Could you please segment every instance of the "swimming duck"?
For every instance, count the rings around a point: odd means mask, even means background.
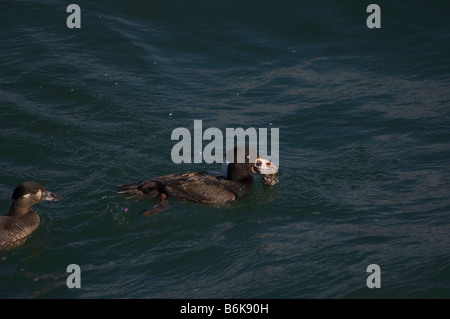
[[[28,237],[40,225],[40,219],[38,214],[32,209],[32,205],[36,204],[42,201],[57,201],[61,199],[61,196],[53,193],[37,183],[29,181],[30,182],[23,182],[14,189],[11,199],[9,215],[4,216],[0,216],[0,250],[5,250],[22,245]]]
[[[147,217],[156,214],[168,207],[168,197],[206,204],[223,205],[241,199],[252,188],[254,180],[252,174],[259,174],[264,175],[263,183],[271,186],[279,182],[274,176],[277,171],[277,167],[269,161],[260,157],[254,152],[247,147],[243,148],[238,147],[227,153],[223,163],[223,176],[218,176],[205,172],[189,172],[167,175],[131,184],[124,184],[117,187],[118,193],[125,194],[130,198],[138,200],[143,200],[152,197],[160,196],[160,203],[151,208],[140,213]],[[238,159],[243,155],[243,160]]]

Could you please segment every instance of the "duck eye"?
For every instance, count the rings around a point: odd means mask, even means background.
[[[266,166],[270,167],[268,166],[271,166],[271,162],[267,162],[266,165]]]

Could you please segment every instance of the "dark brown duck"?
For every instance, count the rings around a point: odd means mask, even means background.
[[[165,209],[168,204],[168,198],[173,198],[206,204],[223,205],[240,199],[251,190],[254,182],[253,174],[263,174],[271,177],[267,180],[263,179],[263,184],[273,185],[279,182],[274,176],[278,168],[269,161],[251,153],[249,149],[245,147],[245,157],[243,161],[233,161],[224,160],[223,176],[218,176],[205,172],[189,172],[167,175],[131,184],[126,184],[118,186],[118,192],[126,195],[137,200],[143,200],[152,197],[160,197],[160,204],[155,205],[152,209],[141,212],[145,216],[149,216],[157,213]],[[238,159],[238,148],[234,148],[234,159]]]

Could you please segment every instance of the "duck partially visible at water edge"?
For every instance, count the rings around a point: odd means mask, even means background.
[[[119,193],[128,195],[128,198],[133,198],[137,200],[143,200],[152,197],[156,197],[160,196],[160,203],[151,208],[140,213],[147,217],[156,214],[160,212],[168,207],[168,198],[173,198],[206,204],[223,205],[240,199],[249,192],[253,185],[254,180],[252,174],[256,174],[263,175],[263,184],[268,185],[276,185],[278,181],[275,175],[277,168],[274,164],[267,160],[259,157],[256,153],[252,154],[252,152],[247,146],[244,150],[245,157],[244,161],[229,161],[224,158],[223,169],[223,176],[218,176],[205,172],[189,172],[167,175],[131,184],[125,184],[117,187]],[[230,151],[234,159],[238,159],[239,148]]]
[[[61,199],[61,196],[53,193],[36,182],[29,181],[27,182],[23,182],[14,189],[11,199],[9,214],[4,216],[0,216],[0,251],[15,248],[22,245],[31,234],[37,229],[40,224],[40,218],[36,211],[31,206],[43,201],[57,201]]]

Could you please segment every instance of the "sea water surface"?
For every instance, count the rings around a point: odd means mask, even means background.
[[[63,196],[63,201],[36,204],[42,224],[21,248],[0,253],[0,298],[450,298],[450,30],[448,1],[376,1],[381,10],[381,28],[367,28],[369,1],[143,1],[76,1],[81,9],[81,28],[69,29],[66,23],[68,2],[53,0],[34,1],[14,0],[0,2],[0,203],[3,214],[7,214],[11,192],[21,181],[32,180]],[[257,176],[254,189],[243,200],[221,208],[171,200],[171,208],[147,219],[137,212],[153,206],[157,201],[134,202],[115,193],[115,185],[188,170],[221,171],[221,164],[173,163],[171,156],[173,130],[182,126],[193,132],[194,120],[202,120],[203,128],[279,128],[279,186],[264,187]],[[67,265],[78,264],[81,271],[81,288],[67,288]],[[369,288],[367,267],[373,264],[379,265],[381,288]]]

